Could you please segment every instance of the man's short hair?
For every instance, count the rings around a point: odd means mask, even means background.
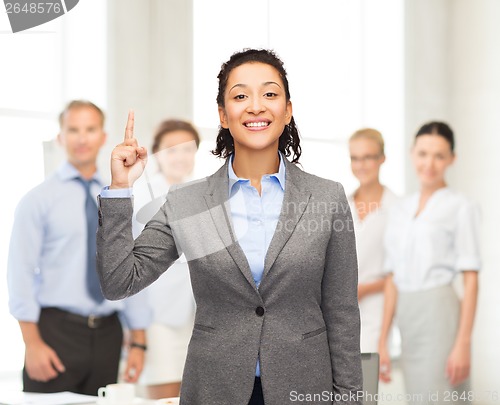
[[[98,106],[91,102],[87,100],[71,100],[65,107],[59,115],[59,120],[60,128],[62,128],[64,117],[66,113],[73,109],[81,108],[85,107],[92,108],[97,111],[101,118],[102,127],[104,127],[105,117],[104,113]]]

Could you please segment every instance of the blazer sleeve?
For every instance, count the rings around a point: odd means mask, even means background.
[[[131,296],[144,289],[152,283],[178,259],[181,253],[175,243],[169,220],[172,214],[169,198],[156,214],[146,225],[142,232],[135,241],[132,234],[132,224],[133,206],[131,198],[99,198],[99,224],[97,232],[97,268],[103,293],[107,299],[116,300]]]
[[[362,374],[360,350],[360,320],[357,289],[358,283],[358,275],[354,228],[350,209],[342,186],[337,182],[336,198],[333,211],[331,234],[326,254],[326,259],[322,285],[322,310],[326,325],[331,358],[333,377],[333,390],[335,398],[334,404],[362,404],[361,398],[362,386]]]

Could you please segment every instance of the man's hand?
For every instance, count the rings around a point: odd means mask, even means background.
[[[37,324],[33,322],[19,321],[19,323],[25,344],[25,368],[29,378],[36,381],[45,382],[55,378],[61,373],[65,372],[65,367],[54,350],[46,344],[41,335]]]
[[[126,382],[133,383],[137,382],[143,369],[144,363],[145,353],[143,349],[138,348],[134,347],[130,347],[128,354],[127,364],[125,372],[123,377]]]
[[[145,356],[146,340],[146,334],[144,329],[133,329],[126,333],[125,342],[129,346],[126,370],[123,377],[126,382],[134,383],[137,382],[143,369]]]
[[[29,377],[33,380],[42,382],[46,382],[55,378],[61,373],[65,372],[65,368],[55,351],[44,342],[41,339],[40,341],[26,345],[25,364],[26,371]]]
[[[127,125],[125,131],[124,142],[116,146],[112,152],[111,159],[111,165],[112,181],[109,189],[128,188],[132,187],[134,183],[142,174],[147,162],[147,152],[146,148],[138,146],[137,140],[134,136],[134,112],[130,111],[128,115]]]

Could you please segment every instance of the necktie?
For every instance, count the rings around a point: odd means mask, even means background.
[[[104,299],[102,293],[96,269],[96,233],[98,225],[98,209],[90,191],[90,187],[93,180],[88,181],[80,177],[77,178],[84,187],[86,195],[85,204],[85,208],[87,228],[87,259],[86,286],[90,295],[97,303],[101,303]]]

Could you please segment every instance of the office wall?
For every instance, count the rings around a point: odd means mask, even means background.
[[[498,185],[498,176],[500,172],[500,160],[498,154],[500,150],[500,74],[500,2],[496,0],[481,0],[477,1],[455,0],[451,3],[450,14],[451,18],[449,56],[450,72],[449,113],[457,135],[457,156],[456,167],[450,180],[452,184],[480,202],[482,210],[482,250],[484,266],[480,279],[480,294],[477,321],[474,335],[473,358],[473,375],[474,389],[477,394],[483,394],[492,390],[500,391],[500,298],[498,290],[500,285],[500,255],[498,229],[500,218],[498,207],[500,196]],[[496,403],[485,399],[477,403]]]
[[[405,175],[406,191],[411,192],[417,189],[417,183],[409,157],[409,153],[415,132],[423,122],[435,119],[449,119],[449,100],[448,96],[450,84],[448,79],[450,70],[449,59],[447,50],[449,38],[449,16],[450,0],[406,0],[405,6],[405,131],[402,135],[405,139],[405,152],[406,156]]]

